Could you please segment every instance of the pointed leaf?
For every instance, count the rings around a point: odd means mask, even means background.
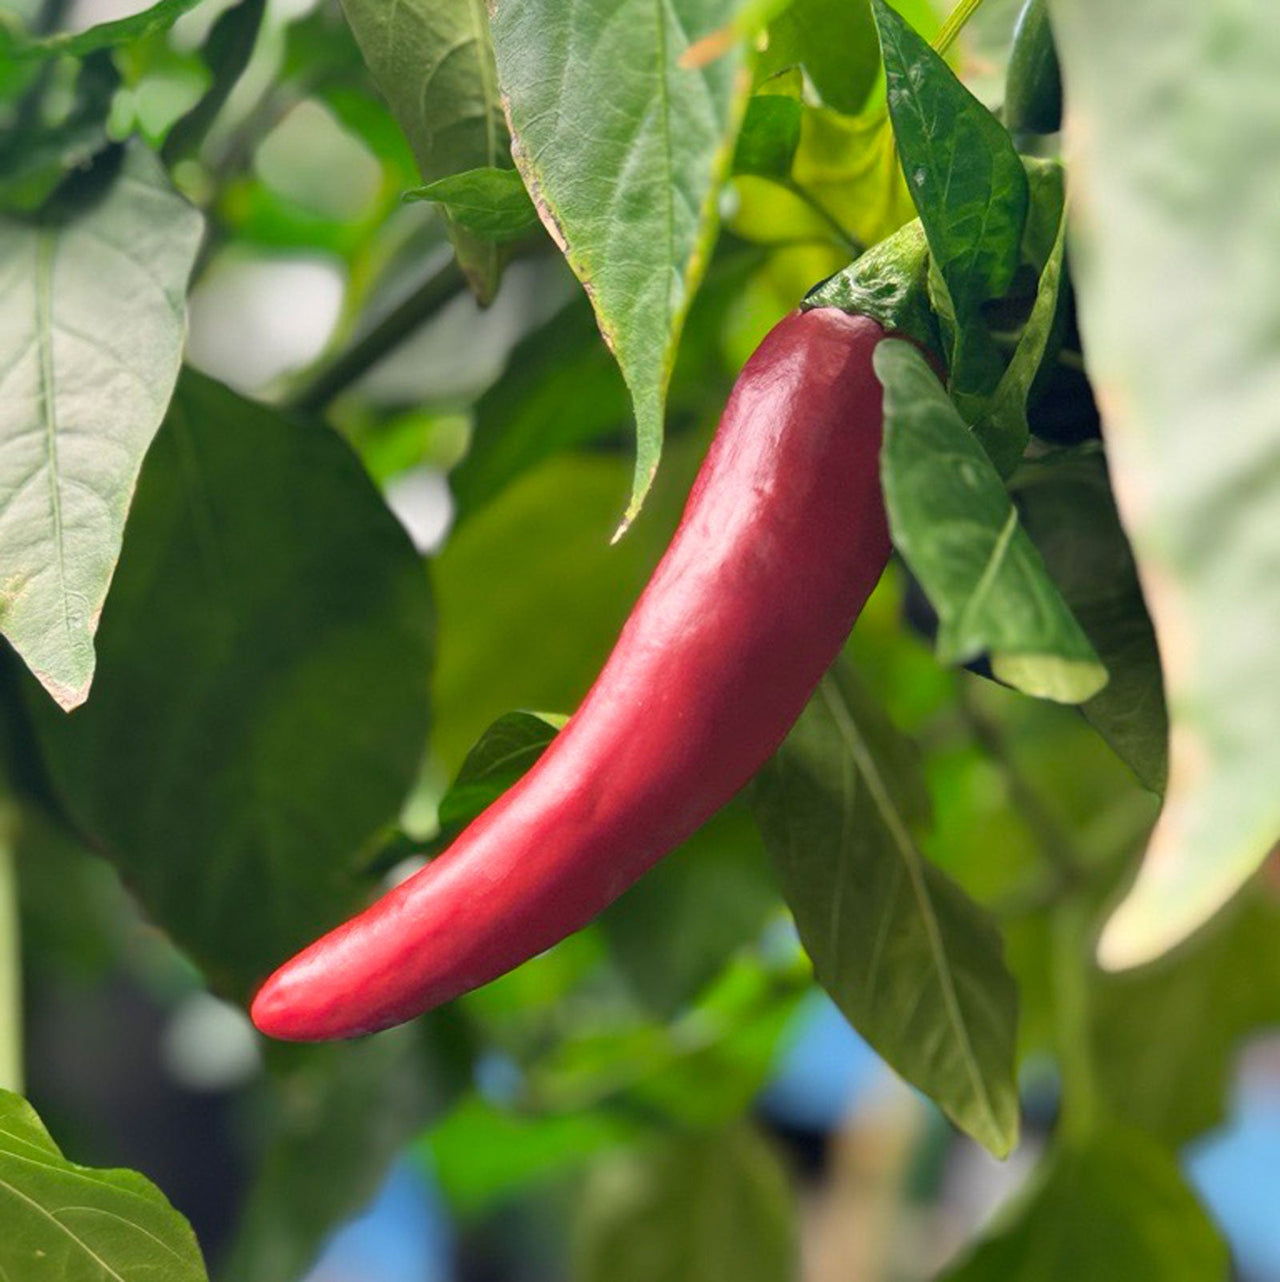
[[[559,0],[500,0],[493,22],[494,43],[513,134],[515,159],[543,219],[593,300],[597,319],[629,386],[637,422],[637,461],[627,520],[633,519],[651,485],[661,451],[665,396],[685,315],[705,269],[714,228],[719,185],[731,161],[733,136],[748,85],[738,46],[700,69],[681,65],[681,57],[693,41],[723,26],[734,14],[733,0],[676,0],[657,6],[645,0],[593,0],[568,7]]]
[[[956,1124],[1001,1157],[1013,1148],[1018,1134],[1018,1101],[1013,1071],[1017,999],[995,926],[962,890],[923,857],[914,834],[927,817],[928,801],[914,748],[894,730],[846,666],[838,666],[826,678],[779,753],[759,778],[753,803],[767,846],[780,868],[784,890],[818,978],[853,1025],[899,1074],[930,1096]]]
[[[185,333],[185,288],[201,236],[202,218],[175,192],[151,152],[136,144],[125,151],[118,172],[88,176],[109,183],[106,192],[68,213],[51,212],[34,221],[0,220],[0,557],[5,569],[0,601],[0,627],[35,675],[64,708],[74,708],[86,699],[95,666],[93,639],[120,548],[125,520],[143,456],[164,416],[177,376]]]
[[[894,542],[922,584],[940,619],[936,653],[943,663],[963,663],[988,652],[997,676],[1027,693],[1064,702],[1082,702],[1104,686],[1107,673],[1046,570],[1042,558],[1018,522],[1017,513],[991,461],[967,428],[919,350],[900,340],[886,340],[875,352],[875,368],[885,387],[885,439],[881,470]]]

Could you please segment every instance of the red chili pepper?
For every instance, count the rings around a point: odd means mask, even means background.
[[[876,321],[825,308],[790,314],[771,331],[747,363],[735,386],[672,542],[634,609],[607,663],[579,709],[530,771],[471,824],[442,855],[358,915],[305,949],[271,976],[252,1003],[257,1028],[274,1037],[306,1041],[366,1034],[409,1019],[499,976],[582,927],[739,792],[777,748],[843,644],[888,559],[890,546],[879,478],[883,394],[872,368],[872,353],[885,332]]]

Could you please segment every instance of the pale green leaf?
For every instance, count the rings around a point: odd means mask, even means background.
[[[1129,534],[1160,644],[1171,722],[1168,798],[1135,886],[1103,933],[1100,953],[1108,966],[1134,965],[1155,956],[1194,930],[1253,873],[1280,837],[1280,644],[1280,259],[1280,205],[1266,176],[1280,151],[1280,25],[1272,0],[1173,6],[1154,0],[1071,0],[1051,5],[1067,97],[1066,135],[1075,190],[1071,246],[1089,371],[1097,391],[1119,512]]]
[[[0,219],[0,557],[5,567],[0,589],[0,628],[36,676],[64,708],[75,708],[87,697],[95,666],[93,639],[120,548],[123,527],[143,457],[163,417],[177,376],[185,333],[185,288],[200,240],[203,219],[174,191],[153,155],[137,144],[127,149],[104,194],[68,212],[51,212],[36,220]]]

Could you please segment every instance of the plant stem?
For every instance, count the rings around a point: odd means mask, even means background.
[[[320,412],[348,387],[375,366],[396,347],[439,311],[465,288],[465,278],[452,255],[445,264],[379,322],[331,361],[323,365],[285,401],[286,408],[315,413]]]
[[[944,55],[948,52],[956,39],[967,23],[982,5],[983,0],[959,0],[948,16],[933,43],[933,47],[939,54]]]
[[[1060,1133],[1067,1143],[1087,1140],[1096,1130],[1101,1108],[1094,1069],[1089,983],[1093,940],[1088,900],[1076,894],[1059,905],[1051,918],[1052,977],[1058,1057],[1062,1092]]]
[[[862,254],[866,248],[858,240],[847,231],[839,221],[810,191],[790,177],[776,180],[783,188],[804,202],[809,209],[820,217],[824,223],[836,236],[841,247],[848,250],[855,259]]]
[[[16,816],[12,805],[7,800],[0,802],[0,1088],[19,1093],[23,1091],[23,1073],[21,967],[16,863],[14,855]]]

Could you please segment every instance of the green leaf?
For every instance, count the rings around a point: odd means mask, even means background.
[[[1121,517],[1131,541],[1165,665],[1172,742],[1166,805],[1133,890],[1105,928],[1100,947],[1105,964],[1121,968],[1154,957],[1203,923],[1255,871],[1280,836],[1280,745],[1275,716],[1280,700],[1280,604],[1276,568],[1280,536],[1280,346],[1280,272],[1272,249],[1280,235],[1280,207],[1258,178],[1257,160],[1280,146],[1280,103],[1274,71],[1280,60],[1280,25],[1268,0],[1199,9],[1141,0],[1118,8],[1097,0],[1050,6],[1066,87],[1075,181],[1082,196],[1072,224],[1072,254],[1089,371],[1102,408],[1110,468]],[[1174,69],[1196,68],[1188,80]]]
[[[24,1282],[63,1282],[67,1279],[110,1279],[114,1282],[204,1282],[207,1276],[198,1246],[189,1225],[150,1181],[134,1171],[96,1169],[77,1165],[64,1158],[30,1105],[19,1096],[0,1089],[0,1207],[0,1275]]]
[[[894,543],[922,584],[940,619],[936,651],[940,662],[959,664],[989,652],[995,675],[1027,693],[1062,702],[1082,702],[1099,691],[1108,678],[1089,641],[1047,573],[1042,558],[1018,522],[1017,513],[988,456],[967,428],[918,349],[900,340],[885,340],[876,351],[874,366],[885,388],[885,440],[881,471]]]
[[[958,887],[923,857],[914,834],[927,820],[928,797],[913,745],[895,731],[847,666],[837,666],[824,680],[783,747],[760,777],[752,801],[766,844],[779,867],[786,896],[818,978],[853,1025],[899,1074],[930,1096],[956,1124],[1001,1157],[1012,1150],[1018,1134],[1018,1100],[1013,1071],[1017,998],[994,925]]]
[[[803,107],[798,100],[783,94],[756,94],[749,100],[736,146],[733,163],[735,173],[756,175],[773,178],[786,178],[789,174],[800,142]]]
[[[681,57],[694,40],[727,24],[735,8],[731,0],[677,0],[657,8],[645,0],[595,0],[569,8],[558,0],[501,0],[493,21],[495,49],[514,136],[513,154],[542,217],[591,297],[599,323],[631,392],[637,424],[637,459],[627,522],[634,519],[652,483],[661,453],[665,398],[683,322],[706,265],[715,226],[719,185],[732,159],[732,139],[748,85],[737,45],[708,65],[695,69],[681,65]]]
[[[1183,1178],[1173,1155],[1136,1130],[1111,1125],[1083,1147],[1063,1148],[1051,1158],[1028,1196],[1002,1217],[996,1230],[960,1267],[944,1272],[941,1282],[1130,1282],[1137,1278],[1158,1278],[1163,1282],[1225,1282],[1229,1275],[1228,1249]]]
[[[949,296],[955,333],[949,367],[953,385],[965,394],[986,391],[995,356],[978,312],[982,303],[1007,292],[1019,264],[1022,233],[1029,203],[1026,173],[1008,134],[982,103],[963,86],[941,56],[883,0],[872,0],[888,83],[888,104],[903,168],[927,236],[932,256]]]
[[[271,1047],[271,1078],[262,1088],[258,1102],[266,1135],[257,1175],[248,1194],[222,1276],[225,1282],[295,1282],[304,1275],[332,1231],[366,1206],[379,1189],[390,1165],[412,1136],[435,1116],[462,1084],[463,1063],[449,1063],[449,1047],[459,1031],[437,1017],[352,1044],[317,1047]]]
[[[1222,1123],[1243,1040],[1280,1022],[1280,911],[1260,895],[1206,933],[1205,937],[1158,964],[1117,975],[1098,974],[1090,1000],[1092,1046],[1099,1092],[1111,1115],[1139,1128],[1174,1149]]]
[[[1012,356],[992,396],[973,424],[973,431],[1002,475],[1010,473],[1023,455],[1029,438],[1027,407],[1030,391],[1047,353],[1051,349],[1058,325],[1066,236],[1066,217],[1062,169],[1056,165],[1041,171],[1032,188],[1037,208],[1045,206],[1054,211],[1056,230],[1039,278],[1035,299]]]
[[[34,674],[64,708],[75,708],[87,698],[95,667],[94,634],[117,560],[126,517],[142,459],[165,413],[178,372],[185,332],[185,287],[200,241],[203,219],[174,191],[153,155],[137,144],[126,151],[116,172],[95,170],[88,178],[106,184],[106,191],[65,213],[48,212],[36,221],[0,220],[0,468],[5,495],[0,516],[0,555],[5,565],[5,587],[0,603],[0,627]]]
[[[1047,569],[1109,672],[1108,684],[1080,707],[1085,716],[1148,788],[1161,793],[1165,787],[1168,728],[1158,650],[1127,541],[1119,522],[1103,456],[1094,449],[1056,453],[1022,466],[1009,483],[1022,523],[1044,559]]]
[[[255,46],[265,10],[265,0],[240,0],[235,5],[221,13],[213,25],[201,51],[201,58],[213,78],[210,86],[197,103],[173,125],[161,150],[165,163],[171,165],[180,159],[196,152],[247,66]]]
[[[768,48],[764,56],[768,66],[777,68],[798,63],[803,65],[824,104],[842,113],[853,116],[863,109],[876,82],[882,64],[869,0],[795,0],[770,24]]]
[[[741,1126],[710,1134],[670,1138],[646,1150],[599,1166],[586,1190],[579,1210],[572,1275],[574,1282],[785,1282],[795,1276],[797,1247],[792,1195],[787,1174],[771,1147],[755,1130]]]
[[[568,719],[563,716],[514,711],[500,718],[488,728],[467,756],[456,778],[441,800],[438,812],[442,838],[448,840],[496,800],[534,764]]]
[[[39,59],[62,55],[80,58],[97,51],[144,39],[166,31],[186,12],[196,6],[201,0],[159,0],[148,7],[125,17],[97,24],[77,33],[59,33],[38,38],[7,37],[0,28],[0,51],[12,59]],[[12,41],[12,47],[4,48],[6,38]]]
[[[143,470],[118,573],[102,619],[99,679],[88,705],[69,719],[33,688],[28,701],[55,787],[73,818],[113,860],[153,918],[201,963],[220,990],[242,997],[275,963],[348,913],[361,889],[354,874],[363,844],[393,818],[418,769],[426,729],[433,618],[424,567],[349,449],[338,437],[313,424],[295,424],[195,374],[186,376]]]
[[[373,76],[410,143],[423,181],[428,184],[476,169],[510,166],[511,156],[484,0],[459,0],[445,5],[432,0],[342,0],[343,10]],[[480,299],[487,302],[496,292],[503,262],[501,247],[447,219],[459,262]]]
[[[538,224],[538,215],[519,174],[514,169],[480,168],[449,176],[406,193],[406,199],[438,203],[445,209],[454,224],[482,238],[496,242],[518,238]]]

